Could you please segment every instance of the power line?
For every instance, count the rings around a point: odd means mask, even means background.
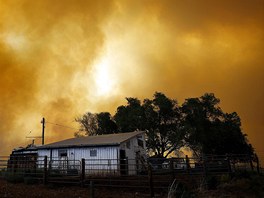
[[[73,127],[67,126],[60,124],[55,123],[46,121],[46,123],[54,125],[61,127],[67,128],[75,130],[78,130],[79,132],[79,129]]]
[[[26,136],[26,138],[42,138],[42,136]]]

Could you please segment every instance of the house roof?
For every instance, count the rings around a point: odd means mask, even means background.
[[[96,146],[110,146],[119,145],[123,142],[127,141],[127,140],[132,138],[143,133],[146,133],[143,131],[134,131],[136,132],[122,133],[113,134],[103,135],[91,136],[74,138],[68,139],[61,141],[56,142],[49,144],[44,145],[39,147],[38,149],[54,148],[77,147]]]

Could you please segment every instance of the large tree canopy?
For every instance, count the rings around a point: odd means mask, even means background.
[[[96,135],[123,132],[128,132],[138,130],[146,130],[147,138],[147,147],[151,154],[160,157],[166,157],[173,152],[184,146],[190,148],[196,155],[207,154],[225,154],[230,153],[249,154],[253,154],[253,148],[248,142],[246,135],[242,133],[240,119],[237,113],[225,113],[219,106],[220,100],[212,94],[207,93],[198,98],[188,98],[180,107],[176,100],[168,98],[166,95],[160,92],[156,92],[152,99],[144,99],[142,103],[139,99],[130,97],[126,98],[127,104],[118,107],[114,116],[107,112],[103,112],[95,114],[88,112],[75,120],[81,125],[81,130],[86,131],[86,135]]]
[[[140,100],[139,100],[136,98],[126,98],[127,102],[127,105],[118,107],[115,116],[114,114],[114,119],[117,125],[120,132],[128,132],[137,130],[142,130],[144,129],[143,124],[145,120],[144,113],[144,109],[142,108]]]
[[[144,100],[143,106],[145,113],[145,119],[150,122],[145,122],[145,128],[148,132],[147,133],[148,138],[147,145],[150,150],[155,153],[156,156],[161,157],[166,157],[174,151],[182,147],[183,143],[184,132],[181,128],[181,116],[178,105],[176,101],[169,98],[162,93],[156,92],[153,100]]]
[[[193,150],[193,152],[200,156],[201,153],[212,154],[224,154],[231,153],[242,154],[240,153],[248,154],[252,154],[253,150],[251,146],[248,142],[245,134],[242,133],[241,126],[241,122],[239,117],[236,112],[230,113],[224,113],[219,106],[220,100],[213,95],[215,94],[205,94],[199,98],[192,98],[186,99],[181,108],[181,110],[183,117],[183,125],[185,133],[185,142],[187,146]]]
[[[142,104],[137,98],[127,98],[127,105],[118,107],[114,118],[118,126],[120,131],[146,130],[148,139],[147,140],[147,146],[149,150],[159,157],[167,157],[169,154],[183,146],[183,131],[180,130],[180,115],[179,108],[176,101],[169,98],[162,93],[156,92],[154,96],[153,100],[145,99]]]

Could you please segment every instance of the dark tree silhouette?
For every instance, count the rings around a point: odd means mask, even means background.
[[[162,93],[156,92],[153,100],[145,99],[142,104],[137,98],[127,98],[127,105],[118,107],[114,118],[118,126],[121,131],[146,130],[148,139],[147,140],[147,146],[150,151],[154,153],[155,156],[160,157],[167,157],[171,153],[177,149],[183,146],[183,132],[180,128],[180,115],[179,108],[176,101],[169,98]]]
[[[230,153],[235,154],[253,154],[253,150],[252,146],[248,142],[246,136],[242,132],[241,128],[241,124],[239,116],[234,112],[230,114],[223,112],[219,106],[220,100],[214,96],[214,94],[209,94],[207,93],[199,98],[192,98],[185,100],[181,108],[182,113],[183,117],[183,125],[185,132],[186,130],[185,139],[186,145],[192,149],[195,154],[199,156],[203,153],[210,154],[226,154]]]
[[[156,92],[152,101],[148,100],[145,100],[143,105],[145,109],[146,115],[146,120],[151,120],[152,122],[146,127],[147,131],[148,139],[147,144],[150,150],[155,153],[156,156],[161,157],[166,157],[174,151],[182,147],[183,143],[184,132],[181,128],[181,116],[179,107],[176,100],[171,99],[166,96],[162,93]]]
[[[143,125],[144,121],[144,109],[142,108],[140,100],[139,100],[136,98],[126,98],[127,101],[127,105],[123,105],[118,107],[115,116],[114,114],[114,119],[117,125],[120,132],[129,132],[137,130],[142,130],[144,129]]]
[[[75,118],[75,121],[79,123],[80,125],[80,131],[75,133],[76,138],[77,137],[82,135],[82,132],[85,132],[85,135],[96,135],[98,130],[98,123],[96,114],[90,113],[92,112],[87,112],[82,116]]]
[[[81,117],[76,118],[75,121],[79,123],[81,127],[80,130],[80,132],[75,133],[75,136],[81,136],[79,135],[83,132],[85,132],[85,135],[90,135],[88,136],[95,135],[109,134],[112,133],[117,132],[117,127],[116,123],[112,120],[112,117],[110,113],[108,112],[102,112],[97,114],[93,114],[93,113],[88,112]]]
[[[98,125],[97,134],[110,134],[116,132],[117,132],[117,127],[116,123],[112,120],[112,117],[110,113],[108,112],[102,112],[98,114],[97,115],[97,119]]]
[[[198,157],[202,154],[253,154],[254,150],[248,142],[246,135],[242,133],[241,126],[241,121],[237,113],[225,113],[219,106],[220,100],[211,93],[207,93],[198,98],[192,98],[186,99],[182,106],[178,105],[177,101],[169,98],[164,94],[160,92],[156,92],[152,99],[144,99],[142,103],[139,99],[130,97],[126,98],[127,104],[118,107],[114,116],[107,112],[102,112],[97,114],[93,114],[89,112],[75,120],[81,125],[81,130],[86,132],[86,135],[93,135],[106,134],[118,132],[129,132],[137,130],[146,130],[147,138],[147,146],[150,153],[158,157],[166,157],[173,152],[184,146],[190,148]]]

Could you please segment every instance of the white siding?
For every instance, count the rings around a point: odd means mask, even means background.
[[[67,151],[69,151],[68,154],[69,157],[74,158],[75,156],[75,159],[80,160],[83,158],[88,160],[109,159],[116,159],[117,157],[117,151],[118,147],[117,146],[115,147],[96,147],[78,148],[72,148]],[[97,152],[97,156],[92,157],[91,155],[90,157],[90,151],[92,150],[96,150]]]
[[[127,161],[128,175],[136,174],[139,169],[140,165],[140,161],[137,157],[146,155],[146,148],[145,135],[141,134],[128,140],[124,142],[119,146],[101,146],[97,147],[65,148],[41,149],[38,150],[38,158],[40,161],[39,167],[43,167],[43,163],[44,155],[48,157],[49,168],[54,169],[59,169],[63,170],[68,169],[74,169],[81,170],[81,160],[85,158],[85,168],[87,174],[98,174],[102,175],[103,173],[110,174],[120,174],[120,150],[125,150],[125,152]],[[138,145],[138,137],[141,137],[143,144],[143,148]],[[64,157],[59,156],[60,150],[64,150],[66,152]],[[96,150],[96,156],[90,156],[91,150]]]
[[[137,159],[137,153],[141,156],[145,156],[146,154],[146,146],[145,137],[143,133],[141,136],[140,134],[142,141],[143,139],[143,147],[140,147],[138,144],[138,137],[135,137],[128,140],[124,142],[120,145],[120,149],[121,149],[125,150],[127,159],[128,169],[128,174],[131,175],[138,173],[136,172],[141,170],[139,165],[140,163],[139,159]],[[130,145],[129,147],[127,146]]]
[[[38,155],[38,157],[37,164],[38,162],[37,167],[40,168],[44,168],[44,156],[48,156],[49,158],[49,150],[45,149],[46,150],[39,150],[37,151]]]
[[[110,172],[116,174],[119,169],[119,163],[118,158],[119,146],[109,146],[107,147],[93,147],[71,148],[63,148],[59,149],[57,148],[51,149],[46,149],[38,150],[38,159],[42,162],[39,167],[43,167],[43,162],[44,156],[48,156],[48,162],[49,166],[53,169],[76,169],[80,170],[81,166],[81,159],[85,159],[85,168],[87,174],[95,173]],[[64,158],[59,156],[59,150],[65,150],[67,153],[67,157]],[[96,150],[96,156],[90,156],[90,150]],[[52,152],[52,156],[50,156],[51,154]]]
[[[107,173],[111,173],[115,174],[117,173],[119,168],[118,163],[119,165],[118,156],[118,147],[92,147],[94,148],[90,148],[82,149],[84,148],[76,149],[72,152],[75,152],[74,156],[77,157],[74,159],[79,159],[84,158],[85,160],[85,165],[86,173],[91,174],[96,174],[96,173],[100,174]],[[96,150],[97,154],[96,156],[90,156],[90,151],[92,150]]]

